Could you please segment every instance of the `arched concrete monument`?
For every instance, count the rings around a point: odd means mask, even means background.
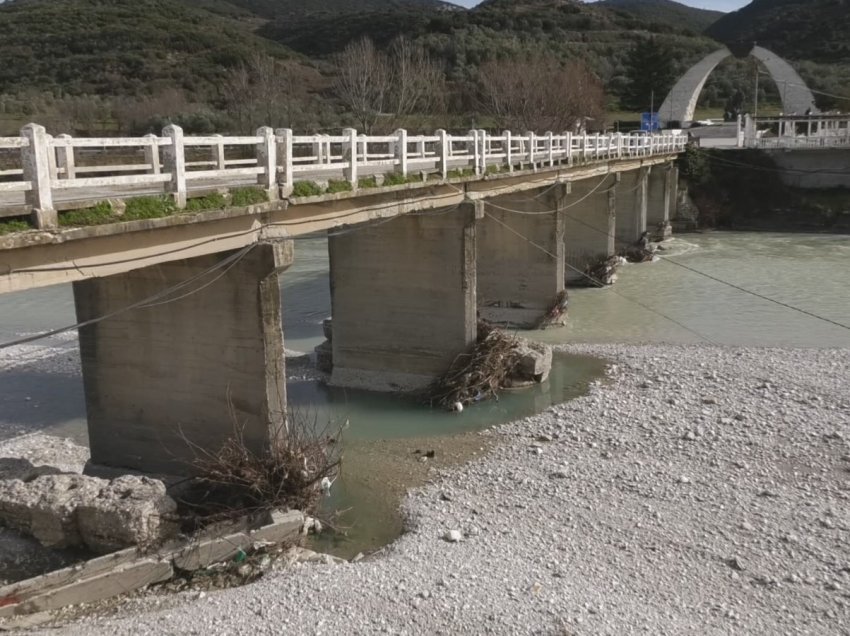
[[[707,56],[688,70],[675,85],[659,109],[659,117],[664,126],[670,122],[692,122],[699,97],[708,78],[717,65],[733,54],[726,46],[719,50]],[[750,53],[764,64],[778,88],[782,99],[783,114],[803,114],[808,110],[813,113],[817,113],[813,94],[799,75],[785,60],[763,47],[755,46]]]

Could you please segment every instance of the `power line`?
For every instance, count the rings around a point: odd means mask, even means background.
[[[191,277],[132,304],[101,316],[49,331],[36,334],[0,344],[0,350],[39,340],[66,332],[92,325],[135,309],[157,306],[182,299],[200,291],[219,279],[254,248],[254,244],[251,244],[234,253],[203,271]],[[204,277],[221,269],[226,270],[214,279],[191,291],[178,297],[162,299],[173,293],[181,290]]]
[[[669,257],[661,256],[661,260],[685,269],[709,279],[761,299],[834,325],[845,329],[850,330],[850,325],[844,324],[834,320],[818,315],[806,310],[775,299],[762,294],[742,287],[738,285],[721,279],[674,260]]]
[[[689,327],[681,322],[665,314],[642,302],[621,293],[615,289],[605,285],[602,281],[568,263],[565,262],[565,266],[591,281],[595,284],[601,287],[607,287],[615,294],[667,320],[703,340],[714,345],[718,344],[706,336]],[[552,253],[492,215],[485,213],[487,216],[530,244],[544,253],[557,260],[557,256]]]
[[[814,313],[750,290],[743,287],[703,272],[694,268],[669,259],[669,257],[659,256],[661,261],[684,267],[692,272],[750,295],[831,324],[850,330],[850,326],[819,315]],[[613,237],[616,243],[627,246],[629,245],[621,241],[617,240],[616,235],[601,229],[569,214],[565,214],[566,217],[584,226],[609,238]],[[506,208],[501,209],[519,214],[532,214],[519,210],[510,210]],[[671,321],[676,322],[675,320],[661,313],[655,312]],[[635,303],[642,304],[633,299],[623,296]],[[570,265],[566,264],[569,268],[580,271]],[[494,216],[488,215],[492,219],[496,220]],[[693,333],[697,333],[681,325]],[[553,255],[549,252],[545,252],[551,256]],[[531,243],[536,247],[540,247],[535,244]],[[586,276],[583,272],[579,272],[583,275]],[[526,237],[521,237],[530,241]],[[597,284],[602,284],[597,281]]]

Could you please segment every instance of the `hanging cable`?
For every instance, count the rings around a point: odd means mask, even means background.
[[[706,336],[700,333],[677,320],[661,312],[642,302],[618,292],[617,290],[605,284],[591,275],[565,262],[565,266],[575,272],[601,287],[610,289],[612,293],[647,310],[656,315],[660,316],[701,339],[711,344],[718,344]],[[505,223],[489,214],[485,213],[485,215],[504,227],[512,233],[524,240],[534,247],[553,258],[557,259],[557,256],[544,248]]]
[[[0,344],[0,350],[35,341],[98,323],[135,309],[164,304],[184,298],[200,291],[222,276],[220,276],[196,289],[177,298],[159,301],[170,294],[181,290],[204,277],[221,269],[228,270],[242,259],[255,247],[253,243],[230,255],[207,269],[191,277],[132,304],[101,316],[56,329],[28,336]]]

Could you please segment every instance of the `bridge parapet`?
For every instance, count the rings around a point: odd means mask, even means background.
[[[744,116],[739,144],[746,148],[767,149],[802,149],[850,148],[850,114],[841,115],[825,115],[758,117]]]
[[[550,167],[682,153],[687,140],[686,135],[671,133],[651,135],[544,133],[515,134],[508,131],[494,135],[480,129],[454,136],[441,129],[433,135],[412,135],[403,129],[382,137],[361,135],[349,128],[340,135],[295,135],[292,130],[263,127],[248,136],[185,136],[179,126],[168,126],[160,136],[97,138],[53,137],[40,125],[28,124],[18,137],[0,139],[0,218],[31,214],[36,228],[51,228],[57,224],[57,211],[88,207],[104,199],[156,194],[172,195],[178,208],[185,207],[187,197],[225,188],[252,186],[265,190],[271,200],[292,195],[297,181],[343,181],[342,187],[357,190],[368,178],[384,179],[387,173],[400,175],[400,183],[413,178],[444,180],[453,176],[483,176],[493,172],[511,172],[518,168],[546,169]]]

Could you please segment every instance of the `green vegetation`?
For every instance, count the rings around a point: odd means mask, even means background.
[[[741,11],[720,18],[704,35],[701,30],[718,15],[667,0],[604,0],[590,4],[571,0],[486,0],[470,10],[432,0],[111,0],[14,0],[0,3],[0,57],[0,134],[12,134],[26,121],[40,121],[53,133],[138,134],[157,132],[166,123],[178,123],[189,133],[253,132],[260,124],[311,131],[348,126],[356,119],[335,85],[336,57],[350,42],[369,36],[382,51],[400,35],[424,50],[445,74],[446,87],[435,101],[445,105],[436,118],[426,108],[378,118],[376,133],[399,127],[429,131],[442,126],[454,132],[496,124],[480,105],[488,65],[545,56],[566,67],[574,60],[584,61],[605,87],[609,109],[647,110],[655,92],[655,105],[661,104],[672,80],[724,41],[754,40],[789,59],[813,89],[839,95],[838,99],[819,95],[820,108],[850,106],[850,63],[850,15],[846,0],[755,0]],[[745,61],[723,63],[707,84],[701,106],[720,108],[739,89],[751,105],[754,68]],[[765,80],[759,102],[774,101],[778,90]],[[595,119],[595,128],[612,124],[612,117]],[[397,112],[392,108],[380,108],[378,113]]]
[[[248,187],[242,187],[240,188],[235,188],[230,191],[231,197],[231,205],[235,207],[243,207],[268,202],[268,193],[260,188]]]
[[[501,172],[502,170],[502,166],[498,165],[490,165],[486,167],[485,173],[486,175],[497,174]]]
[[[224,195],[217,193],[213,193],[205,196],[188,199],[185,209],[186,212],[195,212],[207,210],[220,209],[227,207],[227,201]]]
[[[386,186],[397,186],[405,184],[410,182],[411,180],[409,177],[397,172],[393,172],[389,173],[385,173],[383,185]]]
[[[27,221],[15,219],[9,219],[5,220],[0,220],[0,236],[4,235],[33,229],[32,225]]]
[[[375,176],[371,176],[369,177],[363,177],[358,180],[358,188],[362,189],[373,188],[378,187],[377,180]]]
[[[691,7],[669,0],[601,0],[597,5],[626,16],[630,16],[643,22],[654,25],[672,27],[678,30],[687,30],[697,34],[702,32],[724,15],[722,12]]]
[[[292,197],[301,197],[318,196],[323,194],[323,190],[317,183],[310,181],[298,181],[293,184],[293,188]]]
[[[451,179],[458,178],[465,178],[475,176],[475,171],[471,168],[459,168],[448,171],[447,178]]]
[[[126,201],[126,208],[120,220],[124,221],[160,218],[172,215],[178,210],[173,200],[167,195],[156,197],[151,196],[133,198]]]
[[[332,194],[344,192],[351,192],[353,189],[351,183],[345,180],[331,180],[328,182],[327,193]]]
[[[120,221],[121,217],[115,215],[112,207],[109,202],[103,201],[91,207],[59,213],[58,220],[60,226],[83,226],[98,225]]]

